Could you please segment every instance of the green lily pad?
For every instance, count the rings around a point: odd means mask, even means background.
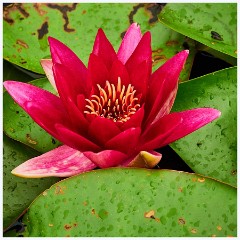
[[[236,236],[237,232],[237,193],[236,188],[196,174],[165,170],[129,169],[114,168],[110,169],[97,170],[86,173],[61,181],[42,193],[30,206],[23,219],[26,229],[23,235],[29,237],[76,237],[80,236],[91,237],[147,237],[179,237],[183,236],[187,237]]]
[[[3,160],[3,228],[6,228],[17,219],[17,218],[41,192],[55,183],[60,179],[57,178],[33,179],[20,178],[10,174],[12,170],[26,160],[39,155],[39,153],[28,147],[11,139],[4,135],[3,136],[3,143],[4,147]]]
[[[43,153],[53,149],[61,145],[61,143],[55,139],[39,126],[35,123],[29,115],[18,105],[14,101],[10,95],[6,92],[4,92],[3,97],[3,129],[6,134],[10,137],[27,145],[38,151]],[[44,79],[40,79],[32,81],[31,84],[38,86],[51,92],[54,92],[54,90],[47,79],[45,77]]]
[[[98,28],[102,28],[117,51],[122,38],[126,30],[133,21],[139,23],[143,32],[150,30],[152,34],[152,43],[154,66],[154,70],[162,64],[176,53],[184,49],[183,44],[187,41],[184,36],[166,27],[158,22],[157,14],[161,11],[161,4],[153,4],[113,3],[74,3],[70,4],[46,3],[21,3],[11,5],[4,9],[3,34],[3,39],[4,47],[3,51],[4,59],[37,73],[43,73],[40,63],[40,59],[46,58],[50,58],[50,53],[47,38],[49,36],[55,37],[69,46],[81,59],[86,64],[87,64]],[[192,57],[189,57],[185,70],[181,77],[183,81],[188,79],[189,70],[191,67],[195,53],[193,46],[189,44],[191,49]]]
[[[180,156],[195,172],[218,179],[225,182],[233,185],[237,185],[237,101],[237,68],[234,67],[209,74],[184,83],[180,84],[177,96],[172,111],[182,111],[188,109],[202,107],[212,107],[221,111],[221,117],[210,124],[187,136],[171,144],[171,146]]]
[[[174,3],[170,3],[165,6],[163,10],[159,15],[159,20],[164,24],[174,30],[208,46],[219,51],[227,54],[236,58],[237,56],[237,3],[182,3],[178,4]]]

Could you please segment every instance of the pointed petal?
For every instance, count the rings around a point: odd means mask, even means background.
[[[87,92],[86,87],[80,76],[76,77],[76,76],[73,71],[72,73],[66,66],[57,63],[53,65],[53,70],[55,81],[58,91],[60,97],[66,105],[66,100],[67,98],[71,98],[73,102],[77,103],[77,95],[80,94],[88,95],[88,90]]]
[[[113,149],[127,154],[129,155],[130,153],[134,152],[136,147],[138,143],[141,132],[141,128],[131,128],[122,132],[111,139],[105,144],[105,148],[109,149]]]
[[[109,72],[105,64],[101,58],[93,54],[91,54],[89,58],[88,68],[89,72],[89,77],[91,80],[94,88],[95,87],[97,90],[97,84],[100,84],[101,87],[105,87],[106,80],[109,80]]]
[[[128,157],[126,154],[124,154],[121,152],[113,150],[105,150],[98,153],[90,152],[84,152],[84,155],[101,168],[105,168],[112,167],[116,166],[125,161]]]
[[[162,157],[162,154],[159,153],[154,151],[142,151],[133,159],[129,159],[121,165],[128,167],[146,168],[154,168],[160,161]]]
[[[79,89],[81,86],[83,90],[84,91],[88,94],[91,89],[91,84],[87,79],[87,69],[80,59],[77,56],[74,52],[65,45],[56,39],[49,37],[48,39],[50,46],[50,48],[53,64],[57,63],[60,64],[64,65],[67,70],[71,73],[72,77],[71,81],[67,84],[72,84],[76,85],[76,81],[79,85]]]
[[[5,81],[4,84],[5,87],[9,93],[18,104],[32,117],[34,121],[52,135],[58,139],[60,139],[54,127],[55,123],[62,123],[67,124],[69,121],[66,111],[65,111],[61,101],[58,97],[47,91],[29,84],[24,83],[20,82],[10,81]]]
[[[82,173],[93,169],[97,167],[94,163],[87,158],[84,154],[76,150],[64,145],[57,148],[53,150],[31,159],[27,161],[15,168],[11,173],[20,177],[31,178],[54,177],[67,177]]]
[[[101,58],[105,64],[108,70],[110,70],[112,65],[112,62],[116,60],[117,58],[117,56],[114,49],[109,41],[106,36],[102,29],[99,29],[94,43],[93,49],[93,53],[97,56]]]
[[[93,152],[101,150],[100,147],[83,136],[75,132],[74,132],[63,125],[59,124],[56,124],[55,127],[61,137],[61,142],[73,148],[83,152],[86,151],[93,151]]]
[[[159,146],[164,146],[163,144],[166,138],[168,138],[177,127],[180,126],[183,120],[180,115],[174,115],[170,114],[165,116],[160,119],[154,124],[149,125],[145,130],[142,135],[140,141],[139,147],[139,151],[143,150],[147,150],[147,151],[155,149],[161,147]]]
[[[219,117],[220,117],[221,113],[221,112],[215,109],[211,108],[197,108],[199,109],[194,109],[176,113],[169,114],[172,115],[177,115],[181,117],[183,119],[181,124],[177,126],[169,136],[165,140],[159,147],[161,147],[169,144],[193,132],[207,124]],[[167,117],[164,121],[168,121]]]
[[[131,56],[126,63],[126,66],[129,73],[130,75],[132,69],[136,68],[137,65],[144,61],[147,61],[147,63],[150,67],[152,64],[152,59],[151,40],[151,36],[150,32],[146,32],[141,39],[135,50],[132,54]],[[151,69],[151,67],[148,68]],[[150,75],[150,72],[149,73]]]
[[[120,127],[122,129],[120,130],[125,130],[129,128],[136,127],[141,127],[143,118],[144,116],[144,103],[140,109],[138,109],[138,110],[135,114],[131,116],[131,118]]]
[[[49,81],[53,87],[56,91],[57,93],[57,89],[55,81],[53,74],[52,66],[53,67],[52,59],[41,59],[41,61],[40,61],[46,75]]]
[[[130,82],[128,71],[127,71],[125,66],[118,60],[117,60],[113,62],[112,67],[110,71],[110,83],[114,84],[116,87],[118,82],[118,77],[122,78],[121,79],[121,84],[126,86],[131,83]]]
[[[155,123],[152,127],[147,134],[148,136],[152,135],[156,136],[157,129],[159,129],[158,131],[160,134],[160,129],[162,129],[162,133],[157,137],[150,141],[145,144],[146,149],[153,149],[162,147],[171,143],[193,132],[217,118],[221,115],[220,111],[210,108],[197,108],[199,109],[194,109],[181,112],[172,113],[165,116]],[[178,124],[176,119],[181,119]]]
[[[137,92],[142,94],[142,98],[145,99],[145,97],[147,89],[148,81],[150,76],[149,75],[151,66],[148,63],[147,61],[143,61],[134,68],[132,70],[130,75],[130,79],[131,83],[134,87],[134,88]]]
[[[93,121],[91,122],[89,127],[88,134],[91,138],[92,139],[97,143],[102,146],[104,146],[107,141],[120,133],[120,131],[119,129],[113,121],[103,117],[95,117]]]
[[[124,64],[125,64],[137,46],[140,41],[142,36],[141,32],[140,27],[137,23],[133,23],[128,29],[124,36],[124,37],[118,51],[117,55],[119,60]]]
[[[182,70],[188,55],[188,50],[184,50],[177,54],[169,60],[157,70],[152,74],[150,81],[148,95],[146,101],[146,106],[150,106],[146,111],[146,116],[148,116],[147,125],[153,121],[157,117],[155,121],[170,112],[176,96],[178,85],[178,81],[181,70]]]
[[[87,130],[89,126],[89,122],[86,119],[82,111],[80,111],[74,102],[69,98],[67,100],[67,108],[68,114],[72,124],[71,126],[78,132],[83,135],[87,133]]]

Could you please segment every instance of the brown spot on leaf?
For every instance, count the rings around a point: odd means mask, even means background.
[[[155,217],[154,214],[155,216],[155,211],[154,210],[150,210],[150,211],[144,213],[144,217],[147,218],[153,219],[157,222],[160,222],[160,218]]]
[[[82,14],[86,14],[86,10],[84,10],[83,9]]]
[[[193,177],[195,178],[192,178],[192,181],[195,182],[197,181],[197,178]]]
[[[26,43],[22,40],[18,39],[16,42],[17,44],[27,49],[28,48],[29,48],[28,44]]]
[[[232,170],[231,173],[232,175],[236,175],[237,171],[238,170]]]
[[[57,185],[55,190],[55,194],[64,194],[63,188],[65,187],[59,187],[61,186]]]
[[[178,224],[183,225],[185,225],[186,222],[184,218],[183,219],[182,217],[178,219]]]
[[[75,223],[74,222],[73,227],[77,227],[77,225],[79,224]]]
[[[40,29],[37,30],[38,34],[38,38],[39,40],[43,38],[45,34],[46,35],[48,32],[48,23],[49,22],[45,21],[40,28]]]
[[[217,230],[220,231],[222,230],[222,227],[221,226],[217,226]]]
[[[197,230],[195,229],[191,229],[191,233],[196,234],[197,232]]]
[[[44,4],[40,3],[34,3],[33,5],[35,9],[38,13],[41,17],[42,16],[47,13],[45,10],[41,9],[41,6]]]
[[[87,206],[88,204],[85,200],[83,203],[84,206]]]
[[[92,209],[91,212],[94,216],[95,214],[95,209]]]
[[[67,224],[64,225],[65,230],[69,230],[73,227],[71,225]]]
[[[178,44],[180,43],[176,40],[170,40],[166,42],[166,46],[173,46]]]
[[[30,134],[26,134],[26,139],[28,143],[35,145],[38,143],[30,137]]]
[[[130,13],[128,17],[129,18],[129,22],[130,24],[134,23],[133,16],[134,18],[134,16],[140,8],[144,7],[145,4],[141,3],[139,4],[138,4],[135,6],[133,6],[133,9]]]
[[[205,178],[198,178],[198,182],[202,183],[205,182]]]
[[[23,4],[22,3],[18,3],[17,5],[16,3],[16,7],[19,11],[25,18],[29,17],[29,13],[27,12],[26,11],[23,7]]]
[[[145,4],[145,9],[150,15],[149,24],[152,24],[157,22],[158,20],[158,16],[160,12],[161,12],[163,8],[166,4],[167,3],[152,3],[148,4]]]
[[[70,6],[66,4],[66,5],[59,4],[47,3],[49,4],[45,4],[50,8],[55,9],[60,11],[62,14],[62,16],[65,22],[64,27],[64,31],[68,32],[72,32],[76,30],[68,27],[69,23],[69,19],[67,13],[72,11],[76,9],[77,3],[74,3]]]
[[[180,192],[182,192],[183,191],[182,187],[179,187],[178,190]]]
[[[145,212],[144,215],[145,218],[153,218],[155,213],[155,211],[153,210],[148,211],[150,212]]]
[[[166,56],[160,53],[164,50],[160,49],[156,49],[158,50],[153,50],[152,53],[152,64],[153,66],[157,64],[162,61],[166,61],[168,60]]]

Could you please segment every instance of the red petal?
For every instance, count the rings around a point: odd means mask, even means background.
[[[53,74],[52,66],[53,67],[52,59],[41,59],[41,61],[40,61],[46,75],[49,81],[55,90],[57,91],[57,89],[55,81]]]
[[[64,65],[64,66],[72,76],[71,77],[71,81],[67,83],[75,86],[79,86],[78,88],[82,89],[81,92],[85,92],[87,95],[91,89],[91,82],[87,81],[87,69],[80,59],[77,56],[74,52],[65,45],[56,39],[49,37],[48,40],[50,45],[50,49],[52,57],[53,64],[57,63],[60,64]]]
[[[141,132],[141,129],[139,128],[131,128],[129,129],[124,131],[117,135],[111,139],[105,144],[105,148],[109,149],[113,149],[124,153],[130,155],[130,153],[136,152],[135,151],[135,149],[138,143]]]
[[[72,127],[74,127],[74,131],[75,130],[81,134],[83,134],[82,135],[87,133],[87,131],[89,124],[84,115],[83,112],[82,113],[71,99],[67,99],[67,109],[69,116],[70,120],[71,118]]]
[[[117,58],[117,56],[114,49],[109,41],[106,36],[102,29],[99,29],[95,40],[93,48],[93,52],[96,56],[100,57],[105,64],[109,71],[111,68],[113,60],[114,62]]]
[[[77,79],[74,73],[70,71],[67,67],[61,64],[57,63],[53,65],[53,71],[55,79],[55,81],[58,91],[60,97],[63,101],[65,105],[66,103],[68,98],[72,99],[72,100],[75,104],[77,101],[77,96],[80,94],[88,95],[88,91],[86,91],[86,87],[84,84],[84,80],[83,82],[80,75]]]
[[[118,77],[122,78],[121,79],[121,83],[126,86],[130,83],[129,76],[128,72],[123,64],[118,60],[116,60],[115,62],[114,60],[112,67],[110,71],[110,83],[114,84],[116,87],[118,82]]]
[[[124,37],[118,51],[117,55],[119,60],[124,64],[125,64],[137,46],[140,41],[142,36],[141,32],[140,27],[137,23],[133,23],[128,29],[124,36]]]
[[[162,145],[167,137],[172,134],[172,133],[177,126],[181,126],[182,121],[183,121],[180,115],[174,115],[170,114],[165,116],[160,119],[154,124],[149,125],[146,129],[142,135],[140,140],[139,151],[143,150],[145,151],[152,150],[165,145]]]
[[[152,59],[151,40],[151,36],[150,32],[146,32],[141,39],[138,45],[133,53],[126,63],[126,66],[129,73],[137,66],[144,61],[147,61],[148,65],[151,66],[152,64]],[[148,68],[151,69],[150,67]],[[150,72],[149,73],[150,75]]]
[[[84,152],[84,155],[101,168],[105,168],[112,167],[116,166],[125,161],[128,157],[127,155],[117,151],[113,150],[105,150],[98,153],[90,152]]]
[[[89,136],[97,143],[102,146],[104,146],[107,141],[120,133],[120,131],[119,129],[113,121],[103,117],[95,117],[93,121],[90,124],[88,132]]]
[[[150,81],[148,94],[146,102],[146,106],[150,106],[149,107],[146,112],[145,116],[149,116],[148,117],[146,125],[150,123],[158,116],[156,120],[169,113],[171,109],[175,99],[177,91],[178,83],[178,79],[181,71],[187,58],[188,54],[188,50],[184,50],[177,54],[169,60],[157,70],[152,74]]]
[[[29,84],[24,83],[20,82],[10,81],[5,81],[4,84],[5,87],[9,93],[18,104],[32,117],[34,121],[52,135],[58,139],[59,139],[58,135],[53,124],[60,123],[68,124],[69,120],[63,106],[61,101],[58,97],[47,91]]]
[[[60,124],[56,124],[55,127],[61,137],[61,142],[73,148],[83,152],[86,151],[99,151],[100,149],[100,147],[83,136],[79,135],[78,133],[74,132],[66,127]]]
[[[141,127],[142,122],[144,115],[144,104],[135,114],[131,116],[131,118],[120,127],[122,129],[120,130],[125,130],[129,128],[136,127]]]
[[[155,130],[156,132],[158,128],[163,128],[162,133],[163,137],[161,139],[161,135],[150,142],[146,143],[147,147],[148,150],[150,146],[151,149],[159,148],[169,144],[195,131],[205,125],[209,123],[220,116],[222,114],[218,110],[210,108],[199,108],[197,109],[189,110],[181,112],[173,113],[165,116],[155,123],[153,128],[149,131],[148,135]],[[178,125],[176,122],[175,126],[170,124],[174,118],[179,119],[181,118],[181,121]]]
[[[97,167],[94,163],[87,158],[84,154],[76,150],[64,145],[46,153],[34,158],[30,159],[14,169],[12,172],[14,175],[27,178],[33,178],[52,177],[50,176],[59,177],[67,177],[82,173],[93,169]]]
[[[109,72],[105,64],[101,58],[93,54],[91,54],[89,60],[88,67],[89,73],[89,77],[91,80],[94,88],[98,89],[96,85],[99,84],[100,84],[100,86],[104,88],[105,86],[106,80],[109,80]]]
[[[142,98],[145,99],[146,92],[149,78],[149,73],[151,70],[149,69],[149,65],[147,61],[144,61],[137,65],[136,66],[136,67],[132,69],[130,76],[130,81],[134,87],[135,90],[136,88],[137,93],[141,93],[142,94]]]

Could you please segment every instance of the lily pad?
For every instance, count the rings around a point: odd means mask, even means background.
[[[27,145],[40,152],[46,152],[55,148],[61,145],[61,143],[55,139],[39,126],[35,123],[29,115],[18,105],[14,101],[10,95],[6,91],[3,95],[3,128],[5,133],[10,137]],[[47,79],[45,77],[44,79],[40,79],[30,82],[33,84],[54,93],[54,90]]]
[[[164,24],[174,30],[208,46],[219,51],[227,54],[236,58],[237,56],[237,3],[182,3],[178,4],[174,3],[170,3],[165,6],[163,10],[159,15],[159,20]]]
[[[103,28],[104,31],[116,50],[117,50],[126,30],[132,22],[139,22],[142,32],[151,31],[152,35],[152,44],[154,65],[153,69],[156,69],[176,53],[184,49],[183,45],[187,41],[184,36],[159,23],[157,16],[162,8],[162,4],[157,4],[109,3],[74,3],[70,4],[56,3],[19,3],[8,6],[4,10],[3,33],[3,41],[4,45],[3,54],[5,59],[17,65],[37,73],[44,73],[40,64],[40,59],[46,58],[50,58],[49,48],[47,38],[49,36],[55,37],[69,46],[81,59],[86,65],[88,60],[98,28]],[[189,74],[195,53],[193,46],[188,44],[191,49],[192,56],[188,60],[186,65],[185,72],[181,76],[181,80],[188,80]]]
[[[180,111],[193,108],[202,107],[212,107],[221,111],[221,117],[210,124],[187,136],[171,144],[171,146],[178,154],[195,172],[218,179],[235,186],[237,183],[237,68],[233,67],[209,74],[184,83],[180,84],[175,103],[174,102],[173,111]]]
[[[23,235],[29,237],[93,237],[170,237],[190,237],[237,236],[237,193],[236,188],[196,174],[165,170],[129,169],[112,168],[112,169],[97,170],[86,173],[61,181],[42,193],[30,206],[23,219],[26,229]]]
[[[28,147],[11,139],[4,135],[3,136],[4,151],[3,156],[3,228],[6,228],[17,219],[17,218],[41,192],[55,183],[60,179],[56,178],[32,179],[19,178],[11,174],[11,170],[12,170],[26,160],[35,156],[39,155],[39,153]]]

